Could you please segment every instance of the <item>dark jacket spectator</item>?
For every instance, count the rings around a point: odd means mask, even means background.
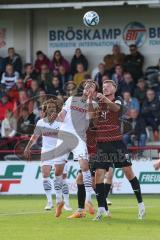
[[[141,110],[143,118],[144,118],[147,126],[151,126],[153,130],[154,131],[158,132],[158,127],[160,124],[160,102],[157,98],[154,90],[150,89],[148,89],[146,93],[146,99],[143,104],[142,106],[142,110]]]
[[[131,92],[129,93],[133,96],[135,85],[132,77],[130,73],[124,73],[123,78],[124,78],[123,81],[120,82],[118,86],[118,91],[120,94],[124,92]]]
[[[53,58],[51,62],[51,63],[50,67],[54,75],[58,75],[59,73],[59,68],[60,66],[64,66],[64,67],[66,71],[66,73],[69,73],[70,71],[70,65],[68,61],[64,58],[59,50],[56,50],[54,53]]]
[[[138,111],[135,109],[131,109],[130,111],[129,118],[128,120],[131,127],[130,126],[130,131],[128,133],[124,134],[123,139],[127,146],[128,145],[132,145],[145,146],[147,138],[146,127],[146,125],[144,119],[140,117]]]
[[[36,79],[37,79],[39,86],[43,89],[45,89],[46,85],[47,85],[51,84],[53,75],[52,72],[51,72],[46,64],[43,64],[41,67],[41,71]]]
[[[73,76],[77,71],[77,64],[81,63],[82,65],[83,63],[84,70],[87,71],[88,69],[88,61],[84,55],[82,53],[80,48],[77,48],[75,51],[75,53],[71,61],[71,72]]]
[[[12,64],[8,64],[7,63],[6,68],[5,72],[2,75],[1,84],[8,90],[12,88],[15,84],[17,80],[19,77],[19,73],[15,71],[14,72],[13,66]]]
[[[58,77],[60,81],[60,85],[63,90],[65,85],[68,81],[72,80],[72,75],[68,73],[66,73],[66,68],[65,70],[64,66],[60,66],[59,69],[59,73]]]
[[[95,76],[94,80],[96,81],[99,86],[99,90],[102,91],[102,83],[103,83],[102,79],[105,74],[108,73],[105,68],[105,65],[102,63],[101,62],[98,66],[98,70],[99,70]]]
[[[123,92],[123,97],[125,110],[124,115],[125,118],[128,119],[130,118],[130,110],[132,109],[136,109],[138,113],[140,110],[140,106],[138,100],[136,98],[132,97],[131,96],[130,92],[126,91],[127,92]]]
[[[4,61],[2,57],[0,57],[0,79],[2,74],[2,73],[4,69],[4,65],[3,67]]]
[[[64,92],[61,87],[59,78],[56,76],[52,78],[52,82],[51,84],[46,86],[46,93],[54,96],[60,96],[64,95]]]
[[[37,81],[38,80],[32,80],[31,82],[31,86],[29,92],[30,99],[31,98],[33,98],[33,101],[35,97],[39,96],[39,94],[40,90],[39,85]]]
[[[24,82],[27,88],[30,88],[31,83],[32,79],[36,79],[37,78],[37,74],[34,69],[32,63],[26,63],[24,66],[24,73],[22,75],[23,82]]]
[[[22,110],[22,116],[18,119],[17,128],[18,135],[30,135],[28,136],[32,135],[35,127],[35,116],[32,112],[30,115],[28,108],[26,107],[25,106]]]
[[[143,69],[144,57],[137,49],[136,45],[133,44],[129,46],[130,52],[130,54],[125,57],[124,64],[124,71],[130,72],[132,74],[133,78],[135,81],[136,83],[137,81],[137,80],[143,76]]]
[[[16,53],[15,54],[15,49],[13,48],[8,48],[8,57],[4,58],[4,65],[3,63],[4,68],[3,71],[5,71],[5,68],[7,64],[12,64],[13,66],[14,71],[17,71],[20,75],[22,71],[22,61],[20,56]]]
[[[140,103],[141,107],[145,99],[146,95],[147,88],[146,83],[144,79],[139,79],[137,85],[137,86],[134,91],[134,97],[137,98]]]
[[[48,69],[50,65],[50,61],[46,55],[41,51],[38,51],[36,52],[37,58],[35,61],[35,64],[34,64],[36,72],[39,73],[41,72],[41,66],[45,64],[48,66]]]
[[[114,74],[113,72],[111,79],[112,77],[113,82],[114,80],[115,82],[117,85],[117,86],[124,80],[123,69],[122,65],[117,64],[115,67]]]
[[[104,58],[105,65],[106,69],[107,70],[112,74],[114,73],[114,69],[117,64],[122,65],[123,65],[125,56],[125,54],[120,51],[120,49],[119,45],[115,44],[112,49],[112,54],[107,54]]]

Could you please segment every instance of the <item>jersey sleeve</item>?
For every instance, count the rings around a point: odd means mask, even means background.
[[[42,127],[41,120],[39,120],[36,125],[36,126],[34,130],[34,135],[38,136],[42,135]]]
[[[72,99],[72,97],[69,97],[65,102],[62,108],[63,111],[64,109],[65,113],[66,111],[67,113],[70,108],[71,103]]]

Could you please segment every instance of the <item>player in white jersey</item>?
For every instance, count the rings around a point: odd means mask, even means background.
[[[88,128],[90,119],[94,117],[97,108],[97,104],[92,100],[97,90],[97,84],[93,81],[87,81],[83,91],[83,95],[80,97],[72,96],[74,97],[69,97],[58,116],[62,123],[58,136],[59,139],[63,139],[65,143],[64,147],[55,148],[58,149],[56,158],[55,163],[55,170],[56,168],[55,174],[56,178],[55,184],[57,203],[57,215],[60,216],[63,204],[62,197],[62,175],[64,164],[70,152],[72,151],[74,155],[74,159],[79,161],[80,167],[82,171],[83,178],[86,194],[86,202],[89,206],[93,208],[91,200],[92,189],[92,185],[91,174],[89,169],[88,158],[88,153],[86,143],[86,131]],[[58,139],[57,145],[58,147],[61,141]]]
[[[37,142],[38,139],[41,135],[42,137],[41,162],[41,167],[43,178],[43,186],[47,199],[47,204],[45,208],[45,210],[51,210],[53,206],[52,201],[52,186],[50,178],[50,173],[54,164],[53,155],[53,151],[56,146],[57,140],[58,131],[59,131],[61,123],[57,121],[56,122],[56,118],[58,113],[58,106],[57,101],[53,100],[54,99],[50,99],[44,103],[42,107],[42,112],[43,118],[38,121],[33,135],[32,135],[30,140],[26,147],[24,154],[27,158],[30,158],[31,150],[32,145]],[[63,174],[63,188],[62,186],[64,200],[65,202],[65,209],[67,210],[71,210],[70,206],[69,205],[69,192],[68,185],[66,182],[67,170],[65,167]]]

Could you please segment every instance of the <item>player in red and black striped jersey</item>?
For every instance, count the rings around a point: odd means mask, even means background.
[[[134,174],[132,168],[132,163],[128,157],[129,155],[126,147],[122,140],[121,125],[121,117],[123,110],[123,101],[120,97],[116,98],[115,96],[117,87],[114,81],[110,80],[106,80],[103,84],[103,94],[99,93],[96,95],[99,100],[99,113],[96,122],[96,131],[97,151],[96,160],[94,163],[94,167],[96,170],[95,178],[96,184],[96,192],[98,204],[98,211],[95,220],[99,220],[105,212],[106,215],[105,206],[104,179],[106,171],[110,167],[114,165],[114,167],[123,168],[125,175],[129,181],[136,196],[138,202],[139,210],[139,219],[143,219],[145,212],[145,208],[142,199],[141,191],[139,182],[137,178]]]

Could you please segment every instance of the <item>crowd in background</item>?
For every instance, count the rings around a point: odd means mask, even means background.
[[[89,72],[89,60],[79,48],[75,49],[71,62],[67,61],[59,49],[55,51],[51,60],[41,51],[37,51],[36,55],[36,59],[34,63],[23,63],[20,55],[16,53],[14,48],[8,48],[8,56],[4,58],[0,57],[0,125],[1,139],[10,138],[17,136],[28,135],[30,136],[33,132],[35,124],[40,117],[42,103],[46,100],[48,95],[54,95],[62,101],[65,101],[69,96],[82,94],[84,84],[87,79],[92,79],[98,83],[100,92],[102,92],[102,85],[104,80],[111,79],[116,82],[118,89],[117,94],[123,97],[125,109],[123,116],[124,121],[130,122],[131,128],[129,132],[124,134],[124,141],[128,146],[135,145],[144,146],[150,136],[149,132],[152,132],[154,141],[159,141],[160,111],[160,63],[157,59],[157,66],[150,66],[144,70],[144,64],[145,58],[138,50],[134,44],[129,46],[130,54],[126,55],[122,53],[118,45],[113,45],[112,52],[102,57],[102,61],[96,68]]]

